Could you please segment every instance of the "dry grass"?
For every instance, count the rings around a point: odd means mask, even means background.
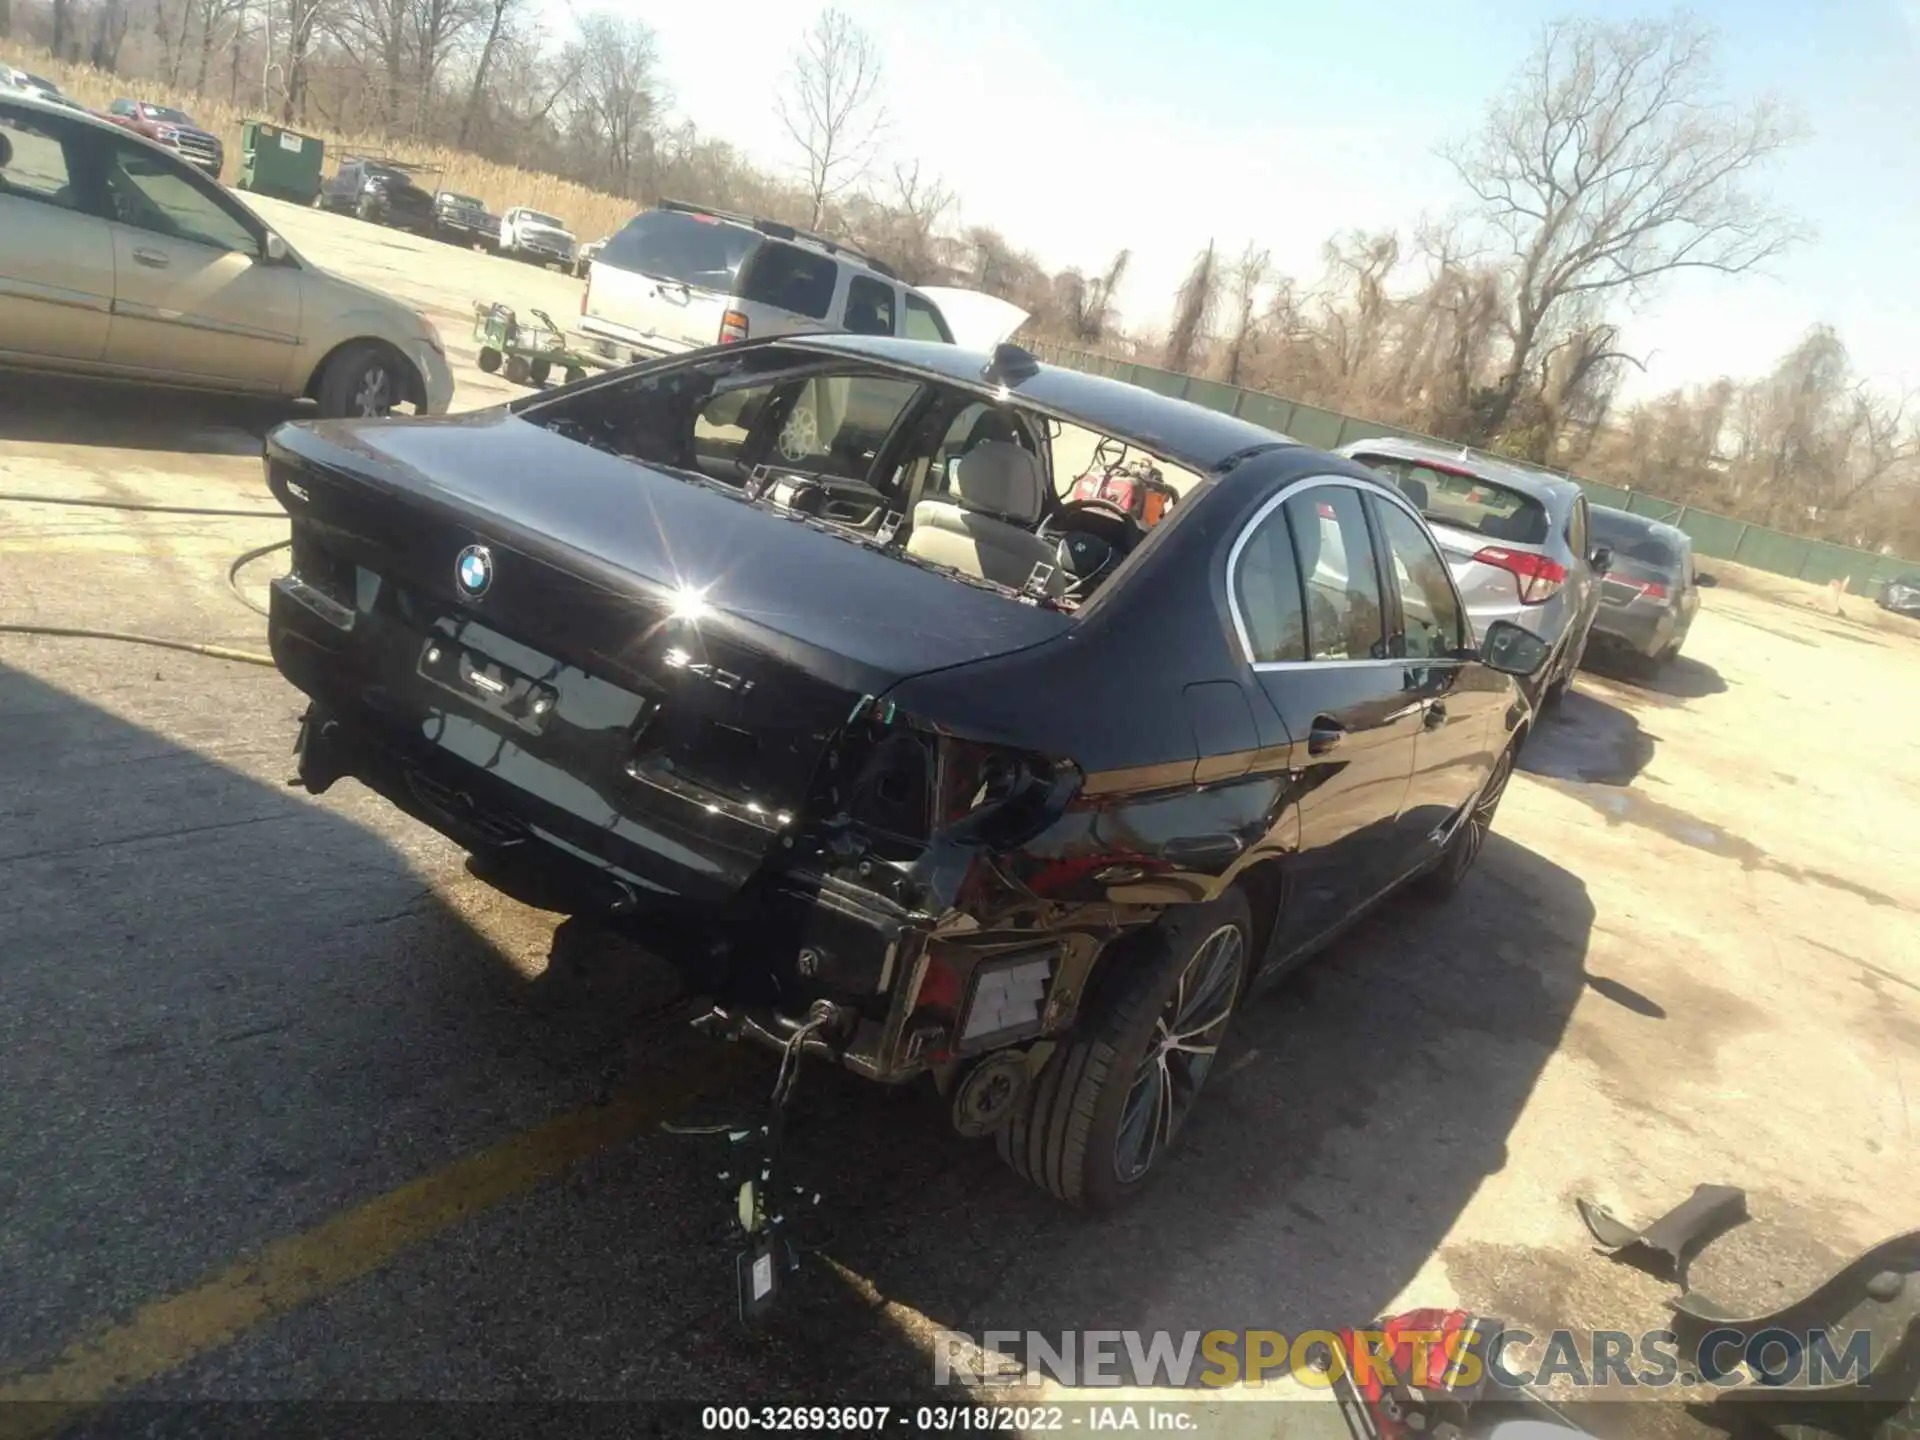
[[[342,134],[322,129],[307,129],[326,143],[330,170],[335,156],[363,151],[440,169],[438,177],[422,177],[428,188],[443,188],[480,197],[495,214],[517,205],[531,206],[563,219],[581,241],[597,239],[620,227],[640,209],[635,202],[592,190],[559,177],[495,163],[467,153],[436,146],[412,146],[370,135]],[[227,149],[227,162],[222,178],[231,184],[238,174],[242,122],[253,113],[212,97],[121,77],[86,66],[55,61],[47,52],[0,41],[0,58],[55,81],[68,95],[91,108],[104,111],[115,98],[132,95],[185,111],[203,128],[221,137]]]

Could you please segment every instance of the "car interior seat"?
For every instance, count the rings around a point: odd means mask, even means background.
[[[1043,480],[1036,456],[1009,441],[990,440],[973,447],[960,459],[951,493],[919,501],[914,507],[906,553],[1015,589],[1024,588],[1038,564],[1053,567],[1046,593],[1057,596],[1064,591],[1065,577],[1058,571],[1056,547],[1033,533],[1044,506]]]
[[[1409,476],[1399,480],[1399,488],[1403,494],[1414,507],[1424,513],[1429,507],[1429,490],[1424,482]]]

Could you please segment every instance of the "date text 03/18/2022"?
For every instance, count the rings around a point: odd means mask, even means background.
[[[829,1433],[905,1431],[912,1434],[967,1433],[1062,1433],[1072,1430],[1099,1432],[1153,1431],[1163,1433],[1193,1433],[1199,1429],[1199,1419],[1178,1405],[1117,1403],[1073,1405],[974,1405],[866,1406],[844,1405],[706,1406],[701,1413],[702,1429],[710,1432]]]

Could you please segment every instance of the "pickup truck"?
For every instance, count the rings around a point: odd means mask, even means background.
[[[527,207],[514,207],[506,212],[499,224],[498,251],[509,258],[525,260],[543,266],[555,264],[569,270],[575,261],[575,238],[559,219]]]
[[[484,203],[476,197],[442,190],[433,197],[433,226],[437,238],[470,247],[477,243],[489,250],[495,249],[498,243],[499,219],[486,210]]]

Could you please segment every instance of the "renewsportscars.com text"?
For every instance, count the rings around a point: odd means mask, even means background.
[[[1472,1333],[1352,1331],[1306,1330],[1294,1335],[1264,1330],[1166,1331],[936,1332],[933,1350],[936,1385],[1029,1386],[1046,1381],[1069,1387],[1166,1388],[1252,1386],[1285,1379],[1314,1388],[1328,1388],[1349,1371],[1363,1385],[1371,1375],[1388,1384],[1436,1385],[1444,1374],[1454,1386],[1473,1387],[1485,1377],[1495,1386],[1518,1389],[1562,1378],[1579,1387],[1657,1388],[1698,1385],[1866,1385],[1874,1366],[1872,1332],[1765,1330],[1749,1338],[1731,1329],[1714,1329],[1688,1347],[1671,1331],[1555,1331],[1542,1335],[1510,1326],[1485,1337]]]

